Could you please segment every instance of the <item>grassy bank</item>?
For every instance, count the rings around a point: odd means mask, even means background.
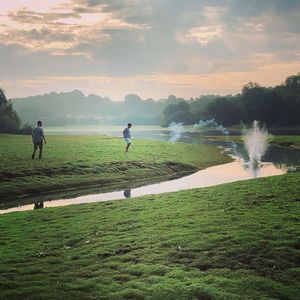
[[[273,145],[284,147],[286,147],[300,149],[300,136],[298,135],[270,135],[269,139],[269,143]],[[224,141],[229,141],[227,140],[238,142],[243,142],[243,137],[241,136],[236,136],[232,135],[234,136],[204,136],[207,138]]]
[[[300,211],[300,173],[294,173],[270,178],[265,178],[213,187],[112,202],[81,205],[9,214],[0,217],[0,299],[298,299],[300,288],[299,284],[300,274],[299,264],[300,240],[299,219]]]
[[[300,149],[300,136],[283,135],[281,136],[272,136],[271,141],[273,144],[285,147],[290,147]]]
[[[25,194],[34,195],[44,192],[50,192],[75,187],[85,187],[93,185],[105,189],[126,186],[130,182],[136,182],[140,180],[146,180],[150,182],[161,181],[174,175],[192,172],[205,167],[230,161],[229,157],[222,155],[220,150],[214,147],[205,145],[197,145],[175,144],[166,142],[134,140],[132,147],[127,155],[124,151],[125,146],[123,139],[100,136],[48,136],[42,160],[31,160],[32,146],[30,136],[0,135],[0,201],[6,201]]]

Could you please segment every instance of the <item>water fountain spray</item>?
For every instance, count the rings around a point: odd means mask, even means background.
[[[252,128],[245,130],[243,140],[244,138],[244,142],[249,158],[249,164],[251,168],[256,169],[258,168],[261,163],[261,159],[267,149],[268,145],[268,132],[264,129],[266,128],[260,128],[259,125],[258,121],[254,120]]]

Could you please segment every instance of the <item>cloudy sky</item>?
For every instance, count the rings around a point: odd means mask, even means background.
[[[204,94],[219,94],[223,95],[239,92],[242,86],[250,81],[269,86],[279,84],[289,75],[298,73],[300,69],[300,0],[294,0],[115,0],[111,1],[105,0],[0,0],[0,86],[4,88],[8,98],[40,94],[52,91],[68,91],[79,88],[86,94],[94,93],[103,96],[107,96],[114,100],[122,100],[126,94],[136,93],[143,98],[162,98],[172,94],[187,98],[194,97]]]

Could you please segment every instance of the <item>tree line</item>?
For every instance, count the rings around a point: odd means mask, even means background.
[[[161,99],[157,101],[149,98],[144,100],[135,94],[126,95],[123,101],[113,101],[107,97],[103,97],[93,94],[86,96],[79,90],[75,90],[70,92],[64,92],[60,93],[52,92],[48,94],[34,96],[23,98],[11,99],[11,103],[21,119],[22,123],[30,123],[34,120],[40,119],[43,120],[45,125],[52,126],[77,125],[123,125],[129,122],[129,121],[137,125],[159,125],[163,116],[162,112],[166,106],[183,101],[183,98],[177,98],[172,95],[165,99]]]
[[[115,102],[105,97],[103,98],[94,94],[86,96],[79,90],[63,93],[54,92],[43,95],[8,100],[0,87],[0,132],[18,132],[29,133],[33,124],[40,118],[47,126],[80,125],[98,125],[102,124],[113,125],[120,125],[129,122],[139,125],[160,125],[166,127],[172,122],[180,122],[186,125],[194,124],[200,120],[206,121],[214,118],[217,123],[227,126],[238,124],[242,122],[248,124],[255,120],[268,126],[289,126],[300,124],[300,73],[290,76],[280,85],[272,87],[263,87],[256,83],[249,83],[243,87],[241,93],[227,96],[207,95],[187,100],[171,95],[167,98],[155,101],[151,99],[142,100],[138,95],[132,94],[125,96],[124,101]]]
[[[182,101],[176,104],[172,104],[166,107],[163,112],[164,117],[162,121],[162,126],[167,126],[171,122],[180,122],[187,125],[192,124],[200,120],[215,119],[217,123],[227,126],[238,124],[241,122],[248,124],[256,120],[267,126],[291,126],[300,124],[300,72],[296,75],[288,76],[283,84],[273,87],[263,87],[256,83],[249,83],[243,87],[242,92],[234,96],[230,95],[224,97],[218,96],[208,102],[199,110],[193,109],[194,101]]]

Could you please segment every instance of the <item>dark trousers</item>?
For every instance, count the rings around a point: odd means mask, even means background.
[[[41,143],[35,143],[34,146],[34,150],[32,156],[34,157],[37,150],[39,147],[39,158],[43,157],[42,156],[43,146],[43,142],[39,142]]]

